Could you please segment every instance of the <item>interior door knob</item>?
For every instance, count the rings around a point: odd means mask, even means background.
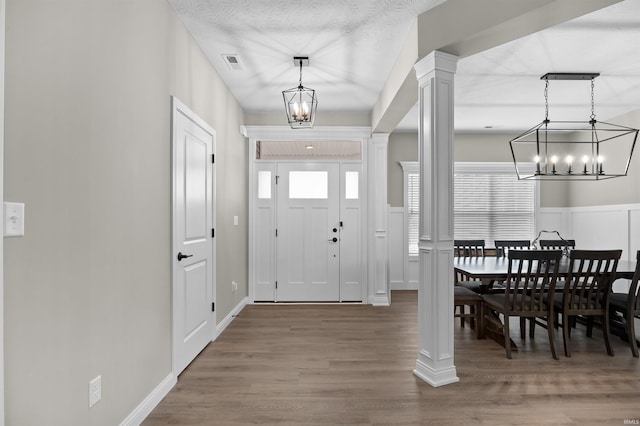
[[[338,241],[338,238],[336,237],[334,237],[330,239],[327,241],[333,242],[334,242],[334,243]]]
[[[192,255],[185,255],[180,252],[179,252],[177,256],[177,260],[180,261],[183,259],[188,258],[194,256]]]

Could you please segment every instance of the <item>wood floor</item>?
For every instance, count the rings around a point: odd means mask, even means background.
[[[581,326],[572,333],[572,358],[561,356],[559,362],[551,358],[545,329],[538,329],[535,340],[520,341],[518,326],[513,327],[512,338],[519,348],[511,360],[506,359],[504,349],[491,339],[477,340],[469,327],[462,329],[456,320],[455,337],[455,365],[461,382],[433,389],[412,374],[417,354],[417,292],[393,291],[391,307],[374,307],[367,305],[248,305],[216,341],[209,345],[178,379],[178,383],[145,421],[143,425],[446,425],[484,424],[489,425],[610,425],[637,424],[640,414],[640,361],[632,356],[627,343],[613,337],[614,358],[607,356],[601,334],[597,329],[589,339]],[[557,346],[562,352],[562,337],[556,339]]]

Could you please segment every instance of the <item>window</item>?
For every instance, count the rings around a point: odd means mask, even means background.
[[[456,239],[484,239],[487,246],[491,247],[496,239],[504,240],[515,239],[533,239],[535,230],[536,180],[518,180],[511,163],[456,163],[454,170],[454,234]]]
[[[401,162],[405,182],[404,187],[405,221],[407,229],[407,236],[408,252],[409,256],[418,256],[419,252],[418,248],[419,232],[419,184],[420,180],[419,171],[419,163],[415,162]]]
[[[358,187],[359,183],[359,172],[355,171],[346,171],[345,174],[345,199],[358,199],[359,195]]]
[[[271,171],[258,171],[258,199],[271,199]]]
[[[484,239],[487,246],[492,247],[496,239],[534,239],[537,182],[533,180],[517,180],[512,163],[456,163],[454,175],[454,234],[456,239]],[[403,162],[404,178],[408,252],[410,256],[418,256],[419,196],[419,166],[417,162]]]
[[[328,171],[289,171],[289,199],[328,199]]]

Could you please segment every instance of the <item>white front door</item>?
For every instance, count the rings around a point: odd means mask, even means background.
[[[173,298],[172,302],[173,320],[173,362],[174,374],[178,375],[200,352],[214,338],[215,320],[213,312],[214,292],[214,258],[213,225],[214,168],[212,156],[215,144],[215,131],[173,97],[173,252]]]
[[[276,296],[278,301],[340,301],[340,260],[339,163],[279,163],[277,173],[278,178],[277,235]]]

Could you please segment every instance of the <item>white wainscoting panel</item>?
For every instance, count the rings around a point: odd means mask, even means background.
[[[572,228],[572,233],[576,240],[576,247],[582,249],[621,249],[628,250],[628,228],[627,211],[622,209],[617,209],[613,208],[605,210],[572,210],[570,217]]]
[[[418,290],[419,266],[419,257],[417,256],[410,260],[408,254],[406,237],[407,233],[404,209],[403,207],[389,207],[389,284],[391,290]]]
[[[540,208],[536,218],[536,235],[532,236],[531,240],[533,241],[541,230],[551,231],[557,231],[565,238],[572,238],[571,235],[572,234],[569,222],[569,213],[567,208]],[[554,235],[550,235],[542,234],[541,239],[552,239],[557,237]]]
[[[401,289],[405,286],[404,269],[404,259],[403,252],[405,236],[404,212],[404,208],[400,207],[389,207],[389,278],[390,290],[396,290]]]
[[[538,213],[536,225],[536,231],[545,230],[557,230],[564,238],[576,240],[576,247],[582,249],[623,249],[623,260],[635,260],[636,251],[640,249],[640,204],[634,204],[623,205],[593,206],[566,208],[541,208]],[[549,235],[548,239],[553,239],[555,235]]]

